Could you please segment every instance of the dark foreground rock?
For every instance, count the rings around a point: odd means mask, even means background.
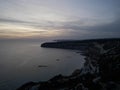
[[[120,39],[110,39],[108,40],[95,40],[84,42],[84,54],[86,57],[85,59],[86,61],[83,68],[79,70],[80,69],[75,70],[72,74],[68,76],[58,75],[54,77],[47,81],[43,82],[29,82],[23,85],[19,88],[16,90],[120,90]],[[62,46],[58,46],[61,48],[64,47]],[[70,47],[75,47],[73,46],[68,46]],[[79,47],[78,45],[77,49]],[[65,41],[64,44],[65,45]],[[70,48],[72,49],[74,48]],[[70,44],[70,41],[69,42]],[[82,42],[83,44],[83,41]],[[64,46],[65,47],[67,46]]]

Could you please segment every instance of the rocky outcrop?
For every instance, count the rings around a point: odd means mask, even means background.
[[[85,46],[86,45],[84,50],[84,54],[86,57],[85,59],[86,61],[83,68],[79,70],[79,69],[76,70],[69,76],[58,75],[47,81],[43,82],[30,82],[26,84],[25,84],[16,90],[120,90],[120,39],[115,39],[117,40],[112,40],[92,41],[84,42]],[[62,48],[61,45],[60,47]],[[74,47],[73,45],[72,47]],[[65,46],[65,43],[64,44]]]

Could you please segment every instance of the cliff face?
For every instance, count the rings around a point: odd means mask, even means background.
[[[87,57],[85,58],[86,62],[84,63],[84,67],[80,70],[76,70],[69,76],[58,75],[49,80],[45,82],[40,82],[36,83],[34,82],[30,82],[26,84],[25,84],[18,89],[16,90],[120,90],[120,40],[117,39],[117,40],[97,41],[92,41],[84,42],[84,55]],[[57,42],[56,44],[55,44],[56,47],[54,47],[53,42],[52,44],[50,43],[44,44],[42,45],[45,47],[47,45],[47,47],[52,47],[56,48],[58,47],[59,46],[60,48],[64,47],[62,45],[64,44],[66,48],[66,44],[65,42],[61,44]],[[70,41],[69,43],[67,42],[67,46],[68,44],[70,45]],[[79,44],[82,43],[83,45],[83,42],[79,42]],[[71,44],[72,45],[73,45],[73,41]],[[71,46],[71,47],[75,47],[76,46]],[[51,45],[49,46],[48,44],[49,44]],[[60,45],[56,45],[57,44],[59,44]],[[78,48],[80,46],[76,47]],[[75,41],[74,44],[75,45]],[[78,45],[78,43],[76,44]],[[72,49],[74,48],[70,48]]]

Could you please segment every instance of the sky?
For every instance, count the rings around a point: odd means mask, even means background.
[[[63,39],[79,39],[100,38],[119,38],[120,36],[120,0],[0,0],[0,39],[14,39],[18,38],[27,39],[38,39],[42,38]]]

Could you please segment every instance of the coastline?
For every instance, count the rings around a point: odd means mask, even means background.
[[[75,70],[71,75],[67,76],[59,75],[55,76],[51,79],[47,81],[43,82],[29,82],[23,85],[19,88],[16,90],[27,90],[25,89],[31,90],[35,90],[33,89],[40,90],[79,90],[119,90],[120,84],[119,74],[120,72],[120,39],[112,39],[108,40],[108,39],[106,40],[96,40],[78,41],[65,41],[45,43],[41,45],[41,47],[48,48],[55,48],[70,49],[79,50],[83,52],[82,54],[86,57],[85,59],[86,61],[83,68],[79,70],[80,69]],[[81,48],[84,47],[84,49]]]

